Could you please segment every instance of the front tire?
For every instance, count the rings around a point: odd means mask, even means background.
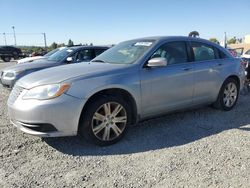
[[[218,109],[220,109],[226,111],[230,111],[236,104],[238,99],[239,93],[239,86],[238,82],[234,79],[232,78],[228,78],[223,84],[220,90],[217,100],[214,104],[214,107]]]
[[[98,145],[104,146],[113,144],[117,142],[123,137],[126,132],[128,125],[131,124],[131,108],[124,99],[116,96],[101,96],[93,100],[87,105],[86,110],[84,110],[82,116],[79,129],[79,134],[85,138],[88,142],[94,143]]]
[[[19,56],[17,52],[13,52],[13,55],[12,53],[14,60],[16,60],[20,57]]]

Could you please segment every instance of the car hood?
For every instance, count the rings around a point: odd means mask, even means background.
[[[59,63],[53,61],[49,61],[40,59],[38,60],[33,62],[29,62],[28,64],[28,62],[15,65],[7,68],[2,71],[6,72],[16,72],[21,71],[34,69],[45,68],[55,66]]]
[[[104,63],[81,63],[77,64],[65,65],[47,69],[33,73],[22,78],[17,82],[17,85],[27,89],[42,85],[60,83],[67,80],[72,81],[74,81],[74,79],[81,79],[106,75],[106,74],[119,73],[117,70],[122,69],[129,66],[129,65],[112,64]]]

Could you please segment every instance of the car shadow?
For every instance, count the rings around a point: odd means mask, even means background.
[[[178,146],[180,146],[191,143],[200,139],[214,135],[226,130],[233,129],[238,129],[242,131],[250,131],[250,118],[249,114],[250,110],[250,95],[245,95],[240,97],[237,105],[233,110],[228,112],[215,110],[213,108],[207,107],[171,114],[158,118],[142,122],[137,125],[130,128],[124,138],[119,142],[113,145],[105,147],[101,147],[87,143],[79,137],[48,138],[42,138],[46,143],[57,150],[63,153],[75,156],[81,156],[110,155],[129,154],[149,151]]]

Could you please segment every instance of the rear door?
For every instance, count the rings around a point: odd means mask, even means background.
[[[193,55],[194,67],[194,78],[195,82],[194,91],[194,104],[199,104],[211,102],[215,101],[218,94],[221,85],[222,79],[221,74],[223,67],[224,69],[225,64],[223,60],[219,58],[219,50],[214,47],[205,43],[199,42],[190,42],[191,51]]]

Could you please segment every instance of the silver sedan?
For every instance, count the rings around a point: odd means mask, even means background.
[[[210,104],[219,109],[228,111],[234,107],[237,101],[240,89],[244,81],[244,70],[239,59],[234,58],[228,51],[218,45],[205,40],[191,37],[153,37],[127,41],[119,44],[98,56],[89,63],[55,67],[33,73],[20,79],[16,84],[9,97],[8,103],[9,115],[12,123],[25,133],[44,137],[71,136],[79,134],[89,141],[101,145],[107,145],[115,143],[123,137],[129,125],[135,124],[139,121],[148,118],[157,116],[181,109],[199,105]]]

